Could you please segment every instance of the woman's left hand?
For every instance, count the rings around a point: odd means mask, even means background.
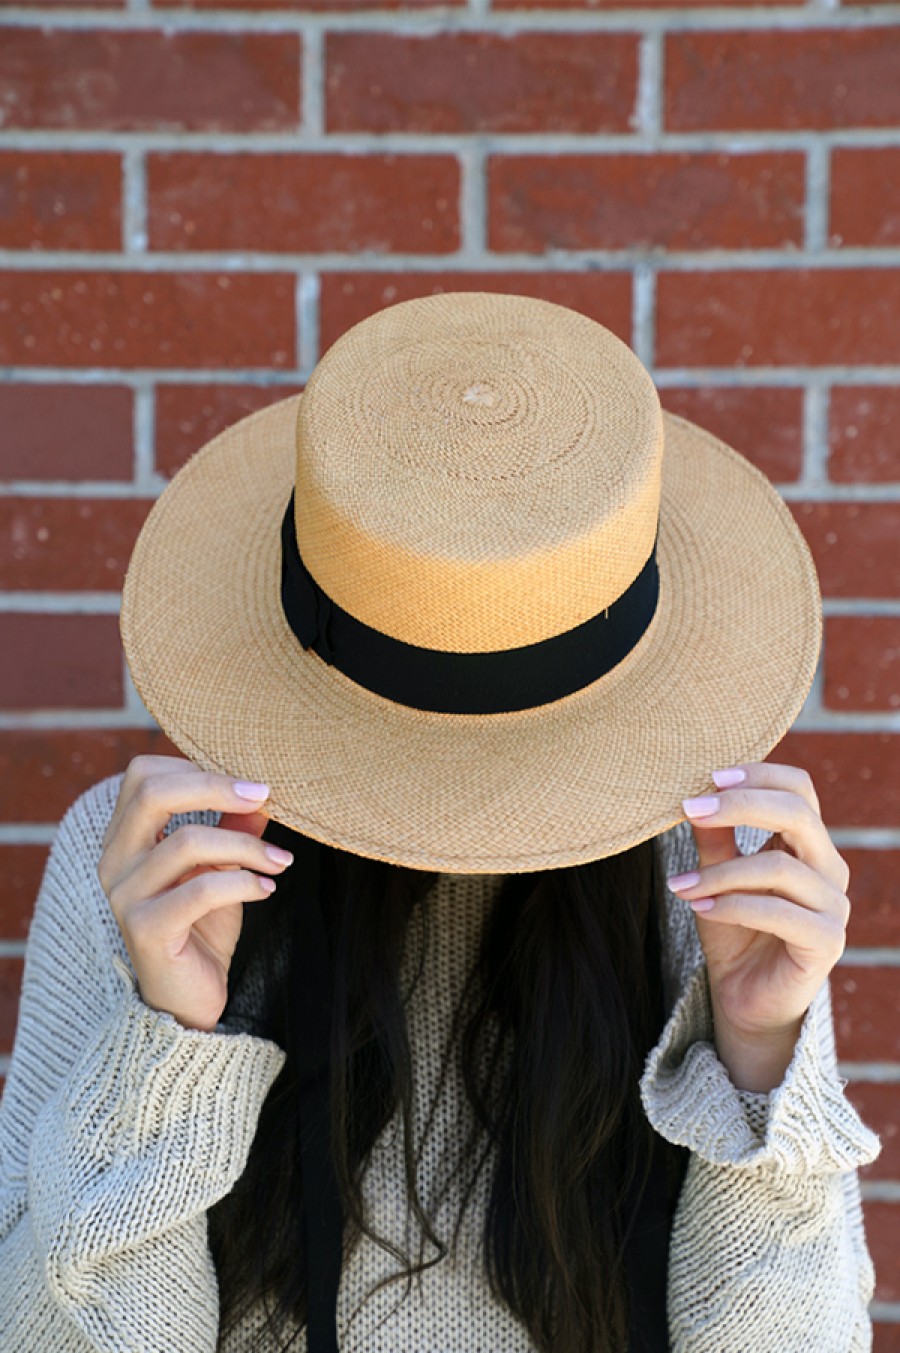
[[[694,886],[677,886],[679,875],[669,880],[669,887],[694,907],[700,940],[707,960],[717,1051],[738,1087],[766,1092],[779,1084],[791,1059],[804,1015],[844,950],[850,907],[848,897],[849,869],[824,827],[816,793],[809,775],[798,767],[758,762],[731,768],[746,772],[742,783],[697,800],[683,800],[692,827],[699,857],[699,879]],[[734,826],[741,824],[759,827],[774,833],[756,854],[741,856],[735,841]],[[711,807],[711,798],[718,798],[718,811],[697,813],[694,808]],[[713,780],[724,780],[717,770]]]

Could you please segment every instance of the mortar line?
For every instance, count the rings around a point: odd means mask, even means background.
[[[655,354],[655,275],[652,268],[644,264],[638,264],[634,269],[632,277],[632,317],[633,331],[632,346],[635,353],[652,374]]]
[[[67,30],[101,28],[116,31],[149,29],[182,32],[294,35],[316,27],[341,31],[389,30],[401,36],[489,30],[507,35],[531,31],[596,32],[600,16],[604,31],[645,32],[764,31],[775,29],[784,32],[889,28],[900,16],[900,4],[884,4],[873,11],[862,6],[858,11],[798,4],[734,10],[729,7],[673,11],[671,6],[637,11],[627,8],[603,10],[602,14],[535,10],[522,12],[482,11],[481,0],[474,0],[466,7],[444,7],[437,5],[419,11],[371,10],[349,13],[304,11],[254,12],[156,10],[136,3],[124,10],[73,9],[41,11],[39,16],[28,6],[11,6],[3,11],[2,26]]]
[[[631,121],[634,131],[647,138],[651,146],[657,143],[663,132],[661,109],[664,84],[663,64],[664,58],[662,34],[658,31],[649,31],[642,34],[638,54],[638,74],[635,111]]]
[[[459,196],[460,246],[456,259],[469,270],[486,270],[485,262],[494,270],[494,256],[487,256],[488,235],[487,177],[489,172],[486,155],[481,144],[473,143],[460,151],[458,158],[460,179]]]
[[[305,269],[324,271],[460,271],[470,267],[462,255],[364,252],[353,253],[273,252],[244,250],[155,252],[129,255],[110,251],[26,251],[0,250],[0,267],[9,271],[37,273],[86,271],[152,273],[212,272],[281,273]],[[832,271],[895,270],[900,266],[900,248],[867,249],[862,247],[820,254],[759,249],[676,251],[663,255],[643,248],[615,250],[554,250],[546,254],[491,254],[489,271],[546,273],[555,272],[630,271],[639,265],[659,273],[678,272],[715,273],[813,270],[825,274]],[[461,160],[474,149],[468,145],[457,152]]]
[[[298,365],[300,373],[310,373],[318,361],[319,353],[319,308],[320,280],[316,273],[304,272],[299,275],[297,285]]]
[[[323,55],[323,32],[320,26],[311,25],[304,28],[301,55],[301,119],[300,130],[304,138],[319,138],[325,135],[325,89]]]
[[[838,962],[838,966],[850,968],[861,967],[900,967],[900,948],[883,947],[879,948],[867,948],[847,947]]]
[[[838,1065],[838,1072],[842,1078],[851,1082],[865,1083],[900,1084],[900,1064],[880,1062],[846,1062],[840,1061]]]
[[[843,829],[837,828],[829,828],[829,832],[838,848],[849,848],[871,850],[892,850],[900,848],[900,829],[870,828]]]
[[[556,131],[495,131],[491,132],[335,131],[313,136],[294,128],[281,131],[206,131],[180,130],[26,129],[9,127],[0,129],[0,147],[66,151],[121,151],[133,147],[146,151],[207,151],[215,153],[255,151],[286,152],[301,149],[310,151],[421,153],[423,138],[436,153],[456,153],[476,135],[482,135],[488,150],[509,153],[585,153],[700,152],[742,154],[809,151],[812,144],[843,148],[891,148],[900,144],[900,131],[897,127],[831,128],[821,132],[808,129],[661,131],[654,136],[639,130],[578,132]]]
[[[804,248],[809,251],[822,251],[828,247],[830,176],[829,146],[818,137],[811,139],[806,149],[806,183]]]
[[[801,729],[807,723],[818,724],[826,714],[823,704],[824,670],[824,645],[819,655],[811,686],[795,726],[799,725]]]
[[[146,153],[141,147],[127,146],[122,156],[123,252],[129,256],[146,253],[148,240],[148,224],[146,178]]]
[[[0,380],[36,384],[65,383],[84,386],[118,383],[138,384],[143,380],[189,384],[223,383],[265,385],[296,384],[299,371],[281,368],[172,368],[68,367],[59,365],[27,366],[11,364],[0,369]],[[900,365],[871,367],[862,364],[857,367],[800,368],[796,367],[720,368],[657,368],[653,378],[659,388],[701,388],[710,386],[749,389],[774,387],[793,388],[800,386],[873,385],[894,388],[900,381]],[[875,496],[898,485],[889,481],[857,484],[828,483],[828,496],[837,500],[856,501],[859,494]],[[797,486],[794,482],[777,485],[781,493],[788,494]],[[494,269],[483,269],[488,275]]]
[[[832,486],[828,484],[828,433],[829,391],[825,385],[808,385],[804,389],[802,411],[802,435],[804,451],[801,479],[791,486],[802,496],[815,495]]]
[[[133,394],[134,416],[134,490],[142,496],[153,492],[155,480],[155,388],[149,382],[141,381],[135,388]]]

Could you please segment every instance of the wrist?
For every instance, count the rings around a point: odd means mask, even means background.
[[[757,1093],[768,1093],[780,1085],[792,1060],[802,1025],[802,1016],[788,1027],[761,1031],[748,1031],[737,1029],[713,1007],[714,1040],[717,1054],[736,1088]]]

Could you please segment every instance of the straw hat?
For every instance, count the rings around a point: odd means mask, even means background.
[[[456,292],[397,304],[353,326],[321,359],[303,392],[240,421],[200,449],[168,484],[146,518],[124,580],[120,627],[129,670],[145,705],[174,744],[199,767],[270,784],[267,815],[321,842],[413,868],[462,873],[509,873],[567,866],[621,851],[683,820],[682,798],[712,788],[711,769],[765,757],[795,720],[811,687],[821,643],[821,600],[815,568],[804,538],[771,482],[738,452],[690,422],[662,411],[651,377],[631,350],[602,325],[559,305],[519,296]]]

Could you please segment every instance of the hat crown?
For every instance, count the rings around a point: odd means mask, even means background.
[[[577,626],[617,600],[635,579],[652,551],[658,521],[663,447],[662,413],[652,378],[629,347],[596,321],[546,301],[488,293],[451,293],[402,303],[377,313],[346,332],[320,360],[300,401],[297,428],[295,526],[299,551],[310,574],[339,606],[374,629],[420,647],[456,652],[494,651],[542,641]]]

